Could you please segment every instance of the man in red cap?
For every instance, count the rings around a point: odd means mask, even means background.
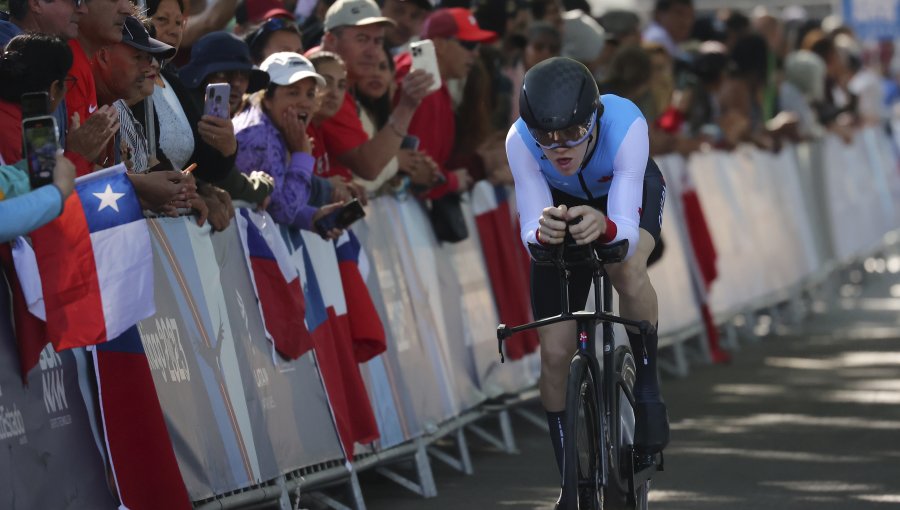
[[[416,136],[420,139],[419,149],[425,152],[435,161],[446,178],[446,182],[430,190],[427,198],[438,198],[448,193],[466,191],[473,181],[465,168],[449,171],[445,166],[455,145],[455,115],[451,97],[446,85],[448,80],[466,78],[475,63],[479,45],[495,41],[498,34],[480,28],[471,12],[464,8],[435,9],[425,21],[420,38],[433,40],[442,85],[440,89],[424,98],[415,113],[409,126],[409,134]],[[410,53],[404,53],[396,57],[398,84],[410,70],[412,60]]]

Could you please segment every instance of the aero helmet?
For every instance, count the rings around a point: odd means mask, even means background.
[[[522,118],[537,142],[548,149],[562,145],[573,146],[582,142],[593,127],[594,113],[602,114],[602,105],[599,100],[599,93],[597,85],[590,71],[580,62],[564,57],[553,57],[537,64],[526,73],[519,99],[519,110]]]

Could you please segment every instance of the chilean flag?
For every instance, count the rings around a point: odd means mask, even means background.
[[[179,509],[190,510],[192,506],[177,461],[153,380],[149,363],[136,325],[119,337],[97,347],[93,354],[104,433],[114,480],[123,508],[132,510]]]
[[[302,234],[293,230],[291,241],[296,250],[302,251],[302,259],[300,268],[306,302],[306,322],[315,344],[316,361],[324,384],[339,436],[347,459],[353,459],[354,443],[366,444],[376,440],[380,436],[371,402],[356,360],[352,344],[346,306],[339,281],[340,275],[333,244],[322,240],[315,234]]]
[[[155,314],[153,291],[153,261],[149,234],[136,193],[125,173],[125,165],[119,165],[76,179],[75,192],[69,197],[59,218],[31,233],[35,262],[21,264],[17,256],[16,265],[22,289],[39,288],[45,310],[46,336],[56,350],[99,344],[118,336],[139,321]],[[39,298],[29,298],[29,310],[40,316]]]
[[[502,186],[495,186],[486,181],[480,181],[472,190],[472,204],[488,274],[501,322],[510,325],[524,324],[533,320],[530,301],[529,258],[519,239],[517,228],[512,219],[506,188]],[[513,361],[537,350],[539,343],[536,331],[530,330],[517,334],[505,341],[507,355]]]
[[[356,362],[363,363],[386,351],[386,338],[383,326],[365,282],[369,269],[368,259],[357,237],[351,230],[347,230],[335,243],[337,258],[347,309],[347,314]]]
[[[296,359],[312,348],[312,339],[304,323],[305,305],[299,274],[296,268],[291,265],[288,252],[280,233],[279,228],[267,213],[256,213],[241,207],[236,217],[248,267],[258,300],[267,333],[279,354],[289,359]]]

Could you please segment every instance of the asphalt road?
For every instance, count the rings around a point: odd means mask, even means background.
[[[669,405],[673,438],[666,455],[666,470],[654,479],[650,506],[662,510],[755,509],[826,510],[900,507],[900,273],[900,256],[882,263],[883,273],[866,274],[861,285],[838,284],[828,306],[793,326],[777,327],[757,340],[743,340],[730,365],[694,366],[688,378],[664,380],[664,393]],[[519,454],[509,456],[468,436],[476,474],[468,477],[433,461],[438,497],[425,500],[371,472],[361,474],[362,489],[368,510],[445,509],[549,509],[559,490],[547,433],[515,416],[513,422]]]

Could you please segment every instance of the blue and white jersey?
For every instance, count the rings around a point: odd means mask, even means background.
[[[537,243],[535,235],[543,208],[554,206],[550,191],[551,186],[567,194],[584,199],[608,196],[607,215],[616,226],[616,236],[613,242],[622,239],[629,239],[629,257],[638,246],[640,211],[642,202],[644,173],[649,159],[648,125],[639,109],[630,100],[609,94],[600,97],[605,110],[600,118],[597,144],[589,160],[580,171],[570,176],[563,176],[543,155],[543,151],[528,130],[523,120],[519,118],[510,129],[506,139],[506,147],[509,164],[515,181],[516,199],[523,243]]]

